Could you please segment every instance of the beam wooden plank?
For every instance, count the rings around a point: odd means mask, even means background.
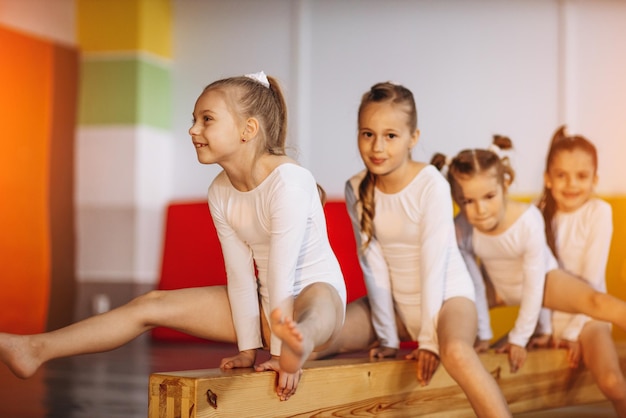
[[[458,417],[474,417],[473,412],[463,393],[441,366],[428,386],[420,387],[415,376],[415,365],[413,361],[395,359],[370,362],[366,359],[337,359],[307,363],[296,394],[285,402],[280,402],[275,393],[276,374],[272,372],[256,372],[251,369],[238,369],[226,371],[214,369],[159,373],[151,374],[149,384],[149,418],[189,418],[253,416],[257,417],[364,416],[398,417],[405,416]],[[585,368],[574,370],[568,369],[565,350],[538,350],[529,353],[527,362],[517,374],[510,374],[506,355],[492,352],[479,355],[483,363],[496,379],[514,413],[596,402],[606,400]],[[626,373],[626,343],[617,344],[622,368]]]

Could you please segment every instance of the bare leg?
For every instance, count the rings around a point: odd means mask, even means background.
[[[271,332],[283,341],[279,362],[281,369],[289,373],[295,373],[300,370],[303,364],[314,350],[326,344],[340,333],[344,316],[343,303],[335,288],[329,284],[320,282],[308,286],[294,299],[294,318],[282,318],[282,312],[276,308],[270,315]]]
[[[626,331],[626,302],[611,295],[594,290],[587,282],[562,270],[558,269],[548,272],[546,279],[543,306],[555,310],[571,313],[582,313],[601,321],[611,322]]]
[[[331,341],[325,346],[315,351],[309,356],[309,360],[314,360],[326,358],[337,354],[368,350],[376,342],[376,335],[371,322],[371,313],[367,297],[363,297],[348,304],[346,310],[346,317],[342,328],[338,336]]]
[[[597,321],[590,321],[584,327],[579,337],[582,348],[583,360],[603,394],[611,401],[619,417],[626,417],[626,382],[620,367],[619,357],[618,357],[608,324]]]
[[[208,339],[234,343],[236,339],[227,293],[224,285],[166,291],[152,291],[135,299],[123,306],[105,313],[91,317],[63,328],[50,332],[32,335],[0,334],[0,359],[17,377],[26,378],[32,376],[42,363],[55,358],[91,353],[107,351],[117,348],[156,326],[162,326],[175,329]]]
[[[511,413],[500,389],[493,377],[485,368],[474,350],[473,345],[477,329],[477,317],[475,305],[471,300],[461,297],[456,297],[445,301],[439,314],[438,329],[441,362],[450,376],[457,382],[466,395],[474,411],[478,417],[510,417]]]

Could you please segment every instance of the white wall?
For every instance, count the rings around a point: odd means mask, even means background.
[[[415,93],[422,136],[414,157],[427,160],[436,150],[450,154],[467,147],[487,147],[494,132],[511,136],[517,148],[513,158],[518,174],[513,193],[539,193],[547,144],[556,126],[567,122],[571,132],[585,134],[597,144],[600,154],[600,192],[604,194],[626,194],[623,157],[626,151],[626,55],[626,1],[610,0],[295,0],[174,0],[174,55],[173,59],[174,113],[173,145],[159,139],[157,147],[139,145],[128,152],[119,154],[119,141],[107,141],[108,153],[133,159],[130,168],[136,181],[126,189],[87,188],[78,180],[77,193],[97,205],[105,192],[112,202],[135,200],[143,218],[138,223],[126,213],[112,213],[109,218],[87,211],[77,221],[80,240],[97,242],[89,254],[79,247],[79,256],[95,266],[98,277],[126,278],[130,268],[144,283],[153,280],[162,245],[155,225],[162,225],[161,211],[153,208],[155,201],[204,199],[208,185],[220,167],[199,165],[188,134],[194,101],[205,85],[218,78],[262,70],[281,79],[290,108],[290,142],[300,162],[310,169],[332,197],[342,197],[344,180],[363,167],[356,150],[356,113],[360,97],[374,82],[389,80],[405,84]],[[46,0],[0,0],[0,23],[69,44],[75,44],[75,0]],[[151,163],[159,166],[159,190],[146,186],[153,183]],[[81,158],[83,137],[78,137],[77,163],[79,168],[92,160]],[[128,246],[116,246],[113,234],[128,234]],[[119,140],[129,133],[122,130],[114,136]],[[84,227],[89,222],[98,229]],[[136,251],[135,244],[147,251]]]
[[[204,198],[208,184],[219,168],[199,166],[187,135],[193,104],[202,87],[217,78],[261,70],[278,77],[286,88],[290,109],[290,137],[302,164],[309,168],[331,196],[341,197],[345,179],[363,167],[356,151],[356,113],[360,97],[374,82],[390,80],[407,85],[416,97],[422,136],[414,157],[427,160],[436,151],[453,154],[466,147],[487,147],[494,133],[509,135],[517,148],[513,158],[518,174],[513,193],[538,193],[549,138],[559,124],[568,123],[570,131],[586,135],[599,146],[601,166],[600,192],[615,194],[626,192],[619,155],[626,149],[626,128],[620,124],[626,100],[626,57],[623,53],[626,39],[626,2],[587,0],[512,0],[508,1],[474,0],[416,1],[388,0],[265,0],[174,0],[175,91],[174,134],[182,139],[176,145],[173,179],[174,199]]]
[[[291,0],[257,0],[234,1],[174,0],[174,48],[173,59],[174,135],[176,139],[173,156],[173,189],[174,199],[205,197],[209,183],[220,169],[216,166],[200,166],[187,129],[191,126],[192,112],[196,99],[206,85],[217,79],[235,75],[256,72],[262,70],[278,78],[287,90],[292,76],[290,57],[292,47],[291,38]],[[286,90],[288,104],[293,98]]]
[[[624,163],[626,152],[626,76],[626,1],[599,0],[597,1],[578,1],[569,3],[565,28],[567,57],[566,64],[567,85],[565,111],[566,117],[575,131],[584,134],[597,145],[600,159],[599,170],[600,181],[599,190],[606,193],[626,193],[626,167]]]

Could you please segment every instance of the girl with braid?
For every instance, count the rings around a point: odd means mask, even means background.
[[[411,91],[401,85],[385,82],[376,84],[363,95],[358,114],[358,148],[366,168],[346,181],[345,198],[355,234],[360,262],[364,275],[368,296],[348,304],[345,324],[338,338],[325,350],[315,354],[317,358],[337,353],[368,350],[372,359],[396,356],[401,341],[418,341],[418,347],[406,357],[415,360],[417,378],[423,386],[429,383],[440,362],[465,393],[478,417],[510,417],[508,406],[493,377],[487,372],[473,348],[476,331],[476,314],[473,285],[456,243],[449,186],[439,172],[428,164],[411,160],[411,152],[419,138],[416,107]]]
[[[605,273],[613,230],[611,206],[605,201],[594,196],[594,189],[597,183],[598,156],[595,146],[583,136],[567,134],[564,125],[554,133],[547,156],[544,177],[544,188],[539,207],[543,214],[548,244],[562,268],[585,280],[596,290],[606,293]],[[570,367],[577,368],[581,361],[590,371],[601,391],[611,401],[619,417],[626,417],[626,384],[612,337],[609,323],[594,320],[584,314],[573,314],[560,311],[552,311],[552,346],[567,349]]]

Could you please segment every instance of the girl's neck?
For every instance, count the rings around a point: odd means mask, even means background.
[[[591,200],[592,196],[588,198],[583,202],[579,205],[575,207],[562,208],[557,205],[555,212],[557,214],[564,214],[573,213],[577,211],[584,206]]]
[[[504,200],[505,209],[502,218],[495,229],[486,234],[491,235],[497,235],[501,234],[509,229],[521,216],[528,208],[529,204],[509,199],[507,196]]]
[[[264,154],[257,158],[242,159],[232,164],[227,164],[221,165],[234,188],[241,192],[247,192],[255,189],[280,165],[285,163],[294,162],[292,159],[286,156],[281,156],[269,154]]]
[[[390,173],[381,176],[379,175],[376,182],[376,188],[386,194],[392,194],[397,193],[403,190],[417,175],[427,164],[410,160],[407,163]]]

